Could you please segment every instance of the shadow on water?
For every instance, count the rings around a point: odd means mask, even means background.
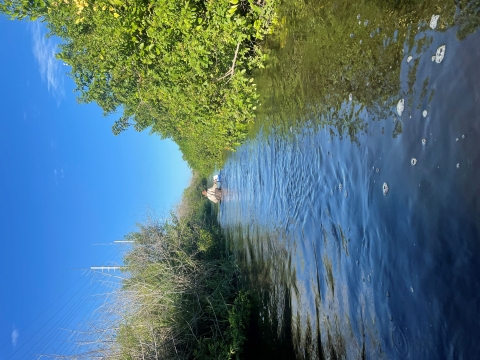
[[[266,41],[269,59],[266,69],[256,75],[262,103],[257,127],[246,144],[228,157],[223,172],[223,199],[220,209],[220,220],[254,297],[254,309],[245,358],[364,359],[475,359],[480,353],[480,344],[471,336],[480,332],[476,316],[480,311],[480,152],[476,143],[480,133],[480,41],[480,0],[445,1],[435,0],[308,1],[284,1],[280,9],[276,35]]]

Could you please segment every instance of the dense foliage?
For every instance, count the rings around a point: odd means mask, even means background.
[[[186,191],[182,202],[167,222],[150,221],[145,224],[138,225],[138,231],[126,235],[126,240],[133,241],[131,250],[124,256],[125,270],[120,289],[116,292],[115,300],[99,311],[103,313],[102,321],[94,323],[95,334],[88,334],[96,341],[78,341],[89,344],[77,358],[137,359],[238,359],[245,341],[250,312],[250,296],[238,287],[238,270],[232,257],[228,254],[210,202],[201,195],[199,189],[204,187],[205,180],[197,178]],[[98,329],[102,329],[103,324],[108,324],[106,329],[101,330],[102,334],[98,337]]]
[[[123,115],[113,124],[113,132],[117,134],[130,126],[140,131],[148,128],[163,137],[173,138],[179,145],[190,166],[205,173],[219,160],[224,149],[232,149],[242,141],[253,119],[258,97],[251,73],[253,69],[262,66],[263,56],[257,44],[268,32],[275,19],[273,1],[235,0],[159,0],[154,2],[143,0],[2,0],[0,11],[15,19],[40,19],[45,22],[51,34],[61,39],[58,57],[71,66],[71,75],[76,84],[80,102],[96,102],[107,115],[122,109]]]

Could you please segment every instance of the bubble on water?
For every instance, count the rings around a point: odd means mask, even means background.
[[[358,21],[361,17],[361,15],[359,13],[357,16]]]
[[[422,113],[422,114],[424,118],[427,117],[428,113],[427,110],[424,110]]]
[[[397,104],[397,112],[399,116],[401,116],[404,110],[404,103],[405,103],[403,98],[399,100]]]
[[[409,353],[409,347],[408,343],[407,338],[400,327],[396,326],[394,326],[392,330],[392,341],[396,352],[402,357],[408,357]]]
[[[446,45],[441,45],[437,50],[435,56],[435,62],[439,64],[440,63],[443,61],[445,54],[446,49]]]
[[[408,63],[413,59],[413,55],[412,57],[411,55],[407,57],[407,63]]]
[[[417,162],[417,159],[416,158],[412,158],[411,161],[412,166],[415,166]]]
[[[426,145],[426,140],[424,137],[422,140],[422,145]]]
[[[370,21],[366,20],[365,19],[364,26],[366,26],[370,23],[368,22]]]
[[[431,29],[435,29],[437,27],[437,23],[440,16],[441,15],[432,15],[429,26],[430,26]]]
[[[349,101],[352,101],[353,100],[353,96],[351,92],[349,95]]]
[[[409,345],[406,337],[400,327],[394,326],[392,330],[392,341],[395,349],[398,354],[403,357],[408,357],[409,353]]]
[[[431,59],[432,62],[434,62],[436,57],[435,56],[434,54]]]
[[[456,167],[459,168],[460,168],[460,163],[457,163]]]
[[[339,191],[342,191],[342,185],[340,182],[339,187]]]
[[[383,187],[382,186],[384,196],[387,195],[387,194],[389,190],[389,188],[386,182],[384,182]]]

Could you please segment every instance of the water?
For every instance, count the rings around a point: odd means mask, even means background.
[[[328,1],[312,4],[298,0],[283,8],[279,21],[278,36],[268,41],[270,66],[256,77],[263,101],[259,124],[246,144],[229,156],[223,171],[223,199],[219,215],[222,226],[258,300],[253,327],[254,335],[247,349],[250,358],[299,358],[396,359],[475,359],[480,357],[480,343],[475,338],[480,332],[480,152],[478,145],[480,130],[480,63],[479,1],[462,1],[459,8],[447,1],[432,1],[415,8],[396,9],[385,3]],[[431,60],[443,44],[446,52],[441,63]],[[440,15],[434,30],[429,26],[432,15]],[[404,102],[403,113],[396,110],[401,98]]]

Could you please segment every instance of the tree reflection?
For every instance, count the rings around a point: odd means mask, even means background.
[[[436,31],[444,31],[454,25],[455,3],[448,1],[432,0],[414,4],[392,1],[363,1],[353,4],[348,0],[312,2],[304,0],[296,0],[283,5],[280,11],[279,27],[274,36],[267,40],[269,60],[267,69],[258,74],[257,78],[263,103],[258,123],[267,128],[283,129],[285,133],[291,132],[298,123],[304,124],[307,120],[318,126],[330,128],[333,134],[342,137],[347,136],[354,142],[358,142],[358,135],[367,131],[366,120],[383,120],[394,115],[400,91],[400,67],[408,52],[420,53],[431,44],[431,35],[418,38],[417,34],[427,31],[432,14],[440,15]],[[409,73],[410,92],[406,95],[412,98],[418,60],[416,58]],[[393,135],[397,136],[401,131],[400,122]]]

